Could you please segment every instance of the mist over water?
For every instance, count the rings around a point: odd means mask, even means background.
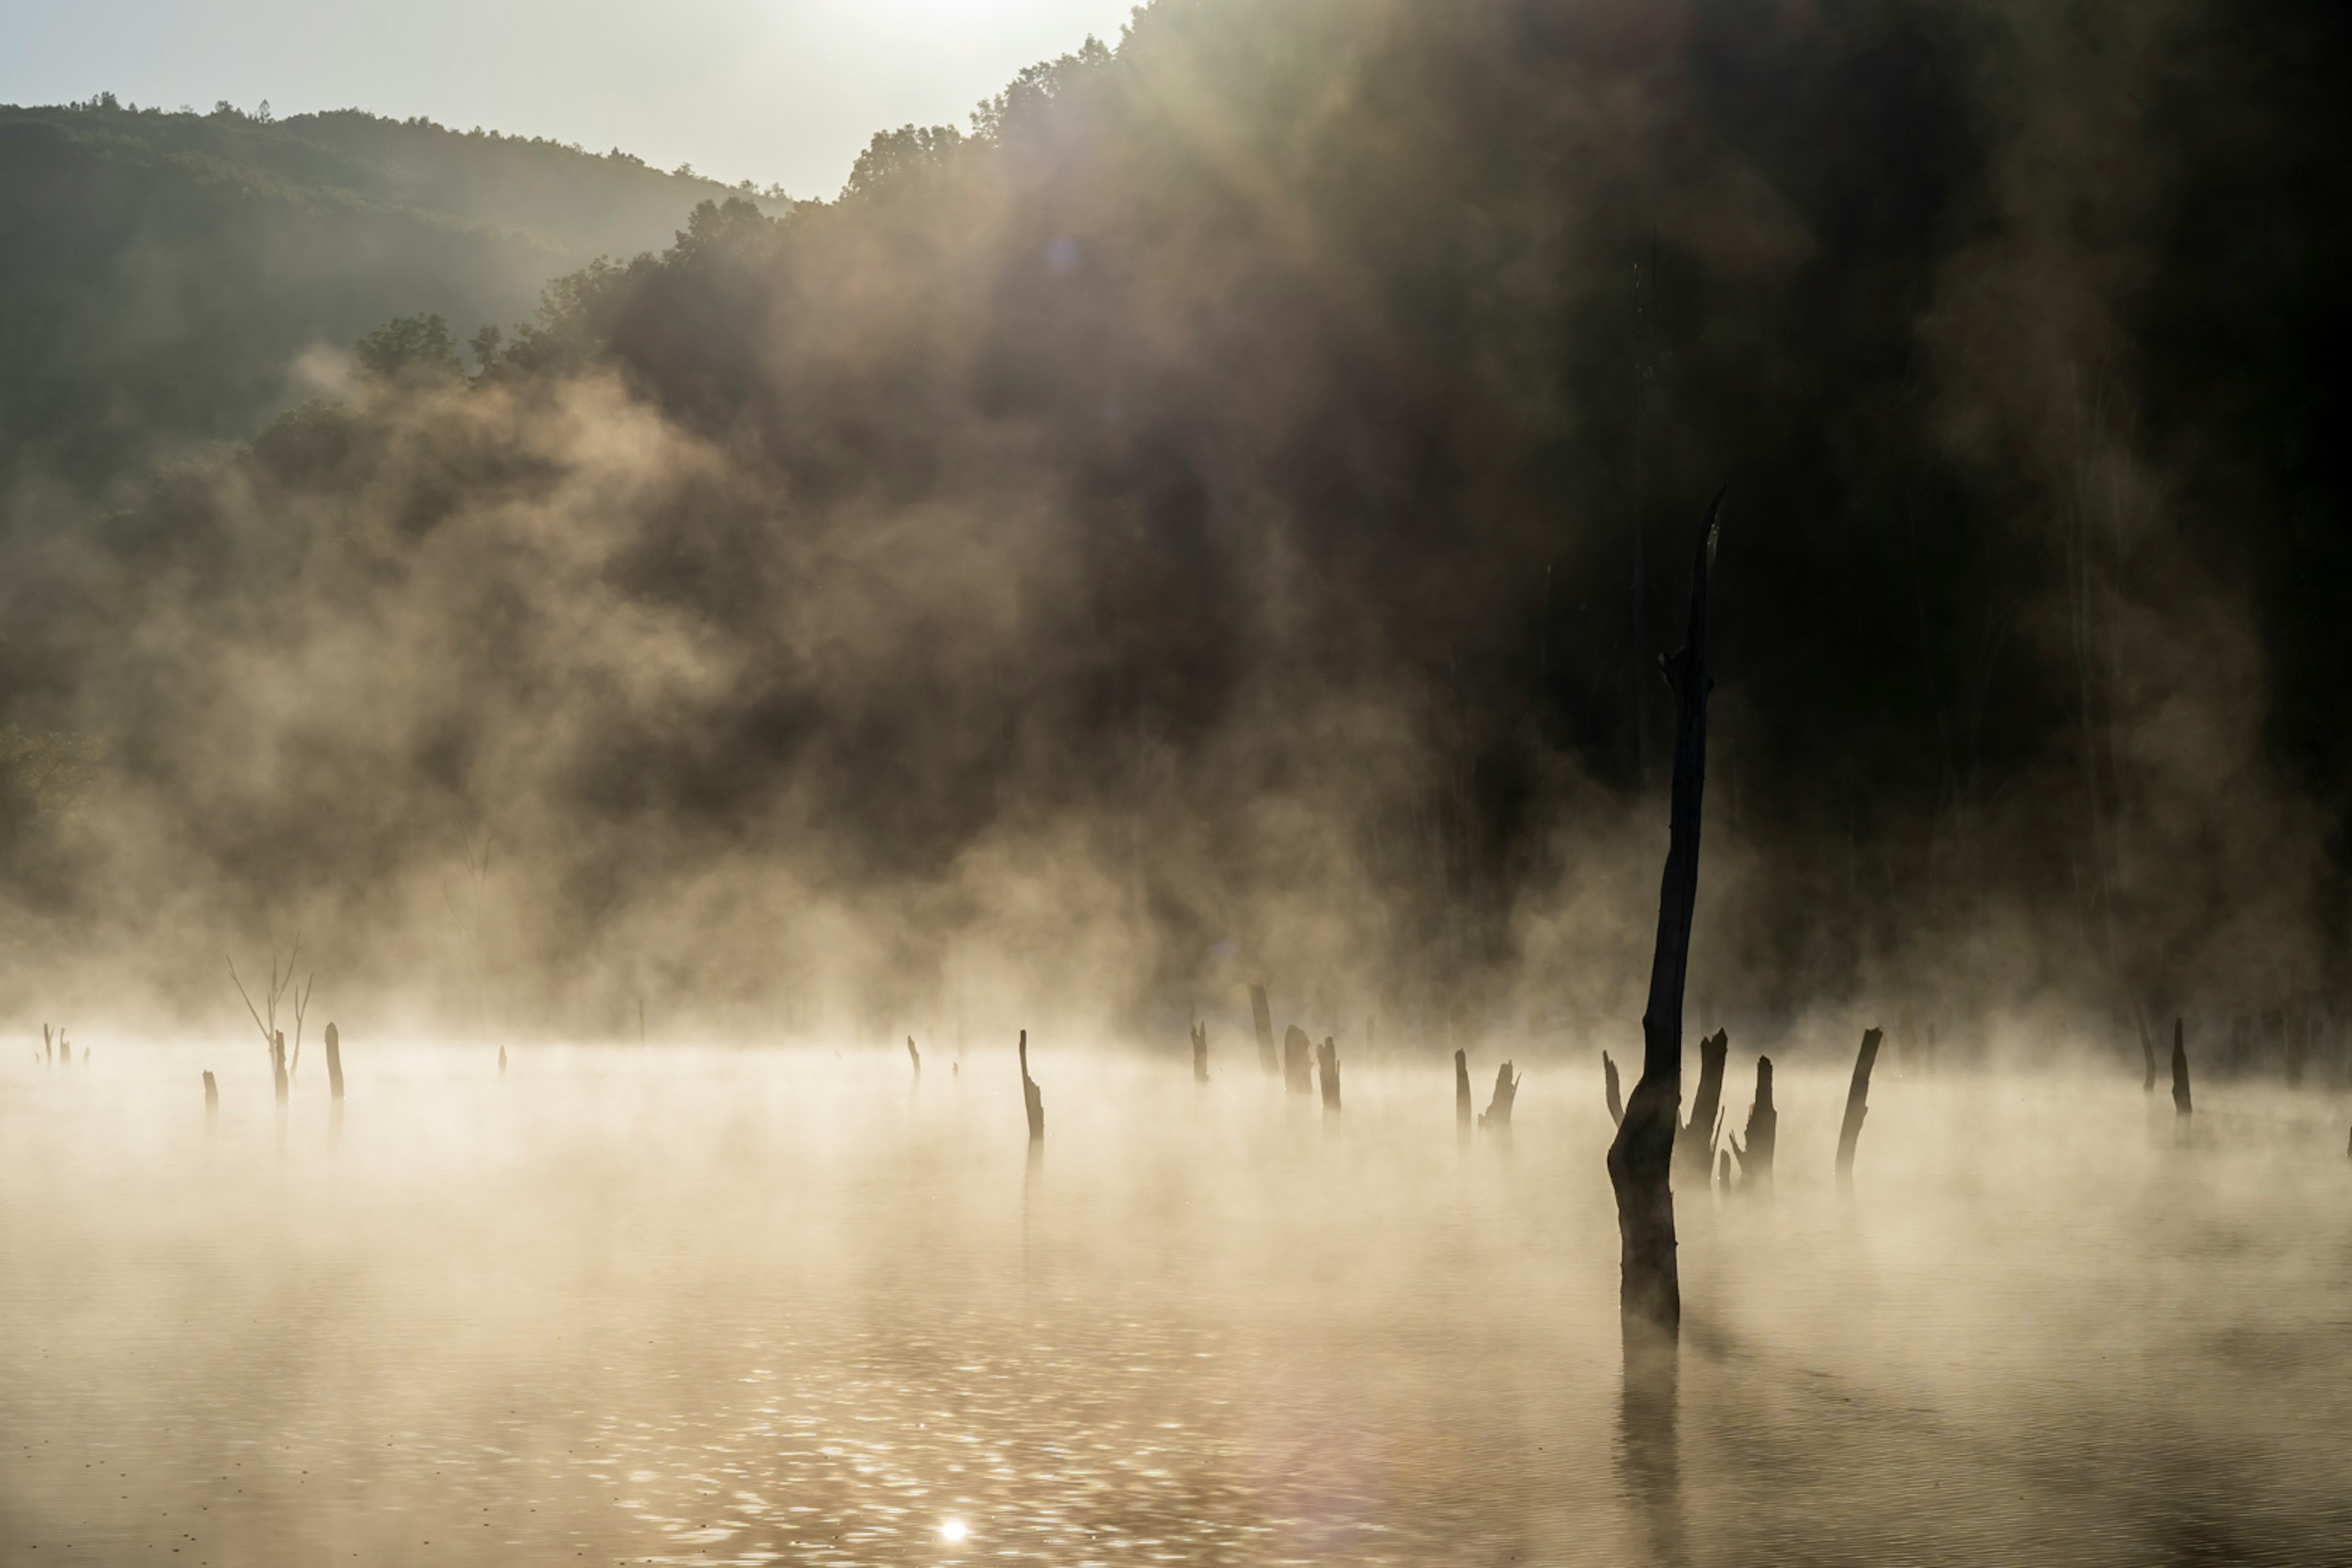
[[[1456,1136],[1449,1077],[1419,1061],[1349,1062],[1339,1115],[1259,1074],[1245,1037],[1221,1036],[1204,1087],[1169,1054],[1032,1039],[1050,1133],[1025,1145],[1013,1053],[1003,1042],[933,1047],[917,1082],[901,1047],[554,1047],[514,1052],[510,1068],[434,1043],[345,1045],[350,1098],[337,1118],[311,1062],[281,1118],[251,1049],[108,1040],[70,1073],[7,1067],[0,1393],[11,1448],[0,1500],[9,1561],[373,1562],[2332,1562],[2352,1521],[2339,1444],[2352,1388],[2326,1373],[2352,1348],[2352,1184],[2336,1117],[2258,1084],[2207,1086],[2186,1148],[2168,1103],[2116,1077],[1880,1071],[1850,1194],[1830,1178],[1845,1064],[1784,1068],[1776,1190],[1678,1193],[1685,1321],[1677,1381],[1630,1393],[1618,1336],[1614,1226],[1600,1173],[1609,1127],[1591,1055],[1524,1049],[1515,1131]],[[202,1062],[232,1063],[208,1133],[194,1083]],[[1727,1098],[1738,1122],[1753,1058],[1736,1055]]]

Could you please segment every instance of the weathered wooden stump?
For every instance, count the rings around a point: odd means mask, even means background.
[[[276,1103],[282,1108],[289,1100],[289,1079],[286,1044],[282,1031],[273,1032],[270,1047],[270,1055]]]
[[[499,1047],[497,1062],[499,1073],[502,1079],[508,1070],[508,1053],[502,1042]]]
[[[1670,840],[1664,873],[1653,967],[1643,1018],[1643,1065],[1607,1156],[1621,1231],[1621,1313],[1629,1349],[1645,1334],[1670,1339],[1678,1332],[1680,1300],[1672,1184],[1673,1152],[1680,1119],[1681,1024],[1698,871],[1705,764],[1706,704],[1712,683],[1706,662],[1707,580],[1716,544],[1720,493],[1707,513],[1695,556],[1685,646],[1660,664],[1675,700],[1675,729],[1670,798]]]
[[[1509,1132],[1516,1094],[1524,1075],[1515,1075],[1512,1062],[1507,1060],[1499,1066],[1488,1109],[1478,1117],[1478,1124],[1482,1129],[1506,1133]]]
[[[1306,1094],[1314,1092],[1312,1078],[1314,1051],[1310,1038],[1297,1025],[1286,1026],[1283,1047],[1283,1069],[1286,1089],[1294,1093]]]
[[[1249,987],[1254,1024],[1261,1056],[1262,1071],[1272,1077],[1281,1069],[1278,1064],[1265,986],[1261,983],[1252,983]]]
[[[207,1069],[203,1072],[203,1079],[207,1131],[211,1129],[216,1120],[219,1100],[215,1078],[211,1070]]]
[[[2193,1110],[2189,1062],[2185,1047],[2182,1019],[2176,1016],[2171,1058],[2172,1096],[2175,1104],[2177,1119],[2190,1116]]]
[[[1318,1072],[1322,1107],[1328,1112],[1339,1112],[1341,1108],[1340,1074],[1335,1037],[1328,1037],[1316,1049],[1316,1060]]]
[[[1727,1148],[1718,1153],[1715,1184],[1720,1189],[1727,1192],[1732,1188],[1732,1155]]]
[[[1474,1122],[1474,1107],[1473,1093],[1466,1064],[1466,1051],[1457,1048],[1454,1053],[1456,1120],[1458,1129],[1466,1135]]]
[[[1191,1041],[1192,1052],[1193,1074],[1196,1083],[1209,1082],[1206,1022],[1196,1022],[1191,1028]]]
[[[1747,1122],[1745,1144],[1735,1135],[1730,1141],[1730,1152],[1738,1158],[1743,1187],[1759,1187],[1769,1192],[1771,1184],[1777,1132],[1777,1112],[1773,1100],[1773,1068],[1769,1057],[1759,1057],[1756,1093]]]
[[[1040,1088],[1029,1074],[1026,1057],[1026,1030],[1022,1029],[1019,1040],[1019,1060],[1029,1136],[1033,1142],[1042,1141],[1045,1135],[1045,1116]]]
[[[324,1045],[332,1101],[341,1102],[344,1097],[344,1085],[340,1053],[340,1038],[337,1025],[329,1021],[324,1031]]]
[[[1882,1031],[1874,1027],[1865,1031],[1852,1079],[1836,1155],[1836,1173],[1841,1184],[1850,1185],[1855,1150],[1867,1111],[1867,1098],[1871,1075],[1882,1038]]]
[[[1623,1112],[1619,1069],[1604,1048],[1603,1057],[1605,1102],[1613,1125],[1622,1125]]]
[[[921,1071],[921,1059],[919,1052],[911,1036],[907,1036],[906,1040],[906,1048],[911,1063],[913,1075],[919,1079]]]
[[[1727,1058],[1727,1033],[1720,1030],[1700,1041],[1701,1070],[1689,1120],[1678,1135],[1676,1157],[1680,1164],[1679,1173],[1695,1186],[1706,1185],[1714,1166],[1714,1136]]]

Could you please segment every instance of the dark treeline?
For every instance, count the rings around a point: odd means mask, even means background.
[[[496,963],[553,994],[649,984],[713,998],[831,984],[882,1005],[943,1007],[985,953],[1139,1001],[1244,975],[1472,1011],[1503,998],[1631,1016],[1654,900],[1671,710],[1658,680],[1699,515],[1725,485],[1712,772],[1691,992],[1700,1005],[1772,1010],[1896,990],[1944,1009],[2050,994],[2120,1021],[2200,997],[2342,991],[2348,774],[2330,608],[2352,576],[2326,437],[2343,426],[2344,100],[2329,77],[2346,24],[2318,5],[1698,4],[1160,0],[1122,37],[1028,71],[971,124],[877,135],[839,199],[772,216],[744,199],[702,205],[667,252],[567,275],[471,377],[441,324],[413,320],[370,339],[364,381],[43,548],[10,585],[5,673],[18,746],[88,744],[91,782],[74,813],[16,802],[12,872],[28,910],[137,930],[160,883],[214,919],[387,931],[436,920],[458,842],[494,837],[510,877]]]
[[[314,342],[342,346],[388,316],[433,311],[471,326],[523,313],[546,279],[605,253],[626,255],[663,244],[687,206],[728,191],[714,181],[650,169],[634,157],[346,110],[279,119],[220,104],[205,113],[136,107],[104,94],[72,107],[0,107],[0,495],[41,485],[100,491],[192,440],[246,438],[263,418],[302,395],[289,362]]]

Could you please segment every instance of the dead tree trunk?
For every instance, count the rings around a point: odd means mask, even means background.
[[[911,1062],[913,1076],[919,1079],[921,1071],[921,1060],[919,1052],[912,1037],[908,1035],[906,1038],[906,1047]],[[503,1048],[500,1057],[503,1058]]]
[[[1024,1104],[1030,1140],[1034,1142],[1042,1141],[1045,1135],[1045,1118],[1040,1088],[1029,1074],[1026,1060],[1026,1032],[1024,1028],[1020,1032],[1019,1058]]]
[[[2177,1118],[2189,1116],[2193,1110],[2188,1058],[2186,1053],[2181,1018],[2176,1016],[2171,1058],[2172,1093]]]
[[[1341,1108],[1340,1074],[1335,1037],[1328,1037],[1317,1049],[1316,1056],[1319,1076],[1322,1105],[1326,1112],[1339,1112]]]
[[[1623,1113],[1619,1071],[1616,1065],[1604,1048],[1603,1057],[1605,1101],[1613,1125],[1622,1125]]]
[[[1643,1066],[1607,1157],[1621,1230],[1621,1317],[1628,1329],[1645,1327],[1673,1334],[1679,1329],[1679,1292],[1671,1166],[1679,1119],[1682,1015],[1691,927],[1696,892],[1706,748],[1706,713],[1711,681],[1706,661],[1708,575],[1717,539],[1719,494],[1707,515],[1696,552],[1685,644],[1661,665],[1675,700],[1675,735],[1671,791],[1669,849],[1663,876],[1654,963],[1643,1019]]]
[[[1290,1092],[1307,1094],[1314,1091],[1312,1078],[1314,1052],[1310,1037],[1296,1024],[1286,1026],[1283,1047],[1283,1068],[1286,1089]]]
[[[1867,1111],[1867,1098],[1871,1075],[1882,1037],[1881,1030],[1873,1027],[1865,1031],[1852,1079],[1836,1155],[1836,1173],[1841,1183],[1849,1185],[1857,1142]]]
[[[1194,1078],[1197,1084],[1209,1082],[1206,1028],[1205,1022],[1193,1024],[1191,1034]]]
[[[340,1054],[340,1038],[336,1024],[329,1022],[324,1032],[324,1043],[332,1101],[339,1102],[344,1099],[344,1086]]]
[[[1522,1075],[1514,1075],[1513,1063],[1507,1061],[1499,1066],[1488,1110],[1478,1118],[1479,1126],[1487,1130],[1506,1133],[1509,1131],[1517,1089],[1522,1080]]]
[[[1261,1056],[1262,1071],[1271,1077],[1279,1070],[1265,986],[1260,983],[1252,983],[1249,988],[1255,1028]]]
[[[282,1108],[289,1101],[289,1081],[285,1039],[282,1032],[275,1032],[272,1037],[270,1054],[276,1103]]]
[[[1769,1057],[1759,1057],[1756,1093],[1747,1122],[1745,1145],[1735,1136],[1730,1142],[1730,1152],[1738,1158],[1743,1186],[1759,1186],[1768,1191],[1771,1184],[1777,1132],[1777,1116],[1772,1089],[1773,1068]]]
[[[1472,1126],[1474,1116],[1473,1094],[1466,1065],[1466,1052],[1461,1048],[1454,1051],[1456,1121],[1458,1129],[1466,1133]]]
[[[1695,1185],[1705,1186],[1714,1165],[1714,1131],[1727,1058],[1727,1033],[1719,1030],[1700,1042],[1701,1068],[1690,1118],[1679,1133],[1676,1153],[1684,1178]]]

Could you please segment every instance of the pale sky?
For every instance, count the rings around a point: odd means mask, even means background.
[[[908,122],[963,125],[971,108],[1031,62],[1075,49],[1089,32],[1114,45],[1134,0],[0,0],[0,103],[58,103],[108,90],[142,106],[208,108],[222,98],[249,110],[267,99],[277,115],[341,107],[572,142],[599,153],[616,145],[666,169],[687,162],[724,181],[781,182],[793,195],[832,197],[872,132]]]

